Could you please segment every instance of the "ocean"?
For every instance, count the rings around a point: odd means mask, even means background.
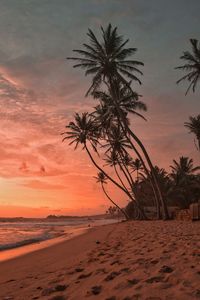
[[[41,242],[47,240],[54,239],[60,237],[66,238],[66,239],[76,231],[81,231],[82,229],[86,229],[93,226],[97,226],[106,224],[114,223],[118,221],[114,219],[98,219],[76,218],[71,218],[68,220],[50,220],[44,219],[36,220],[36,219],[29,221],[28,220],[24,221],[11,222],[4,220],[2,223],[0,220],[0,252],[10,249],[21,247],[27,245]]]

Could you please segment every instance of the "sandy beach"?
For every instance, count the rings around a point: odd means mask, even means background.
[[[156,221],[131,221],[118,224],[107,225],[93,228],[88,232],[64,242],[0,263],[0,299],[11,299],[22,300],[45,299],[54,300],[75,299],[129,300],[136,299],[156,300],[161,299],[177,299],[184,300],[200,298],[200,222]]]

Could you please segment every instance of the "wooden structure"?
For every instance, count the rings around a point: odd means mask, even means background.
[[[198,203],[194,203],[190,205],[190,207],[191,217],[193,221],[198,220],[200,220],[200,202],[196,202]]]

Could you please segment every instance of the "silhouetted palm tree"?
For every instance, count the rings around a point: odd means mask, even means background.
[[[87,144],[89,142],[95,152],[97,152],[97,146],[99,142],[98,140],[99,138],[99,127],[98,125],[93,118],[89,113],[83,113],[80,115],[76,112],[74,122],[71,122],[65,127],[69,130],[61,134],[66,136],[63,139],[64,142],[67,138],[73,140],[68,144],[71,145],[75,143],[75,149],[77,149],[78,145],[81,144],[86,151],[90,159],[96,168],[105,175],[106,178],[108,179],[125,193],[128,197],[132,198],[132,195],[122,186],[115,180],[104,171],[98,164],[93,157]]]
[[[88,35],[90,39],[90,44],[83,44],[85,50],[73,50],[82,57],[74,57],[68,58],[78,62],[73,66],[85,69],[85,75],[93,75],[92,84],[86,94],[93,93],[98,90],[101,84],[105,84],[110,92],[112,100],[115,105],[119,122],[121,127],[124,128],[124,133],[126,133],[128,139],[133,138],[141,149],[148,163],[152,173],[152,184],[154,184],[156,192],[162,204],[163,212],[163,216],[166,220],[168,217],[168,213],[166,205],[163,200],[161,192],[154,172],[154,168],[149,156],[144,146],[138,137],[133,132],[128,125],[126,116],[121,111],[119,106],[120,92],[120,84],[124,85],[129,91],[133,93],[130,83],[130,79],[141,83],[137,76],[133,73],[143,74],[137,67],[143,65],[141,61],[130,60],[129,57],[135,53],[137,49],[135,48],[125,48],[125,47],[129,40],[124,41],[122,36],[118,35],[116,26],[114,29],[110,24],[105,30],[102,28],[103,41],[99,42],[93,32],[89,28]],[[134,145],[130,142],[132,147],[144,165],[145,172],[149,172],[148,171],[142,158]]]
[[[71,57],[67,58],[79,62],[73,66],[74,68],[79,67],[86,70],[85,73],[86,76],[90,74],[94,76],[90,87],[87,93],[94,92],[100,85],[107,78],[111,76],[119,82],[122,82],[126,85],[128,85],[128,81],[126,78],[137,81],[137,82],[142,83],[132,72],[143,73],[136,66],[143,66],[142,62],[128,59],[131,55],[135,54],[137,50],[136,48],[125,48],[125,47],[129,40],[124,41],[122,36],[119,36],[117,32],[117,27],[113,28],[110,23],[105,31],[101,26],[103,41],[99,42],[92,30],[89,29],[87,34],[90,40],[90,44],[83,44],[84,50],[72,50],[76,53],[80,54],[82,57]]]
[[[124,188],[128,191],[129,191],[129,190],[122,179],[121,175],[120,175],[118,170],[117,167],[118,165],[120,168],[121,169],[119,161],[120,161],[120,159],[119,154],[112,151],[112,152],[109,153],[109,155],[106,155],[105,161],[107,166],[114,167],[115,172],[119,180]]]
[[[80,116],[77,112],[75,115],[75,120],[74,122],[70,122],[66,127],[69,131],[63,133],[61,133],[66,135],[63,140],[67,139],[71,139],[72,141],[68,144],[70,145],[75,143],[75,151],[79,144],[82,144],[84,149],[85,147],[86,141],[89,141],[94,150],[97,151],[97,147],[99,135],[99,130],[98,126],[92,117],[86,112],[87,113],[82,113]]]
[[[92,94],[94,98],[99,100],[100,104],[99,105],[95,107],[95,111],[94,113],[101,121],[101,123],[106,124],[106,127],[109,128],[113,121],[113,123],[119,122],[118,121],[117,115],[118,116],[118,109],[124,116],[126,117],[128,113],[130,113],[140,117],[146,120],[142,114],[138,113],[138,110],[142,111],[146,111],[147,109],[146,105],[141,101],[140,102],[138,94],[131,91],[125,86],[119,83],[119,96],[117,100],[118,107],[117,111],[116,106],[116,105],[113,101],[112,97],[111,92],[109,89],[108,92],[98,90],[92,93]],[[128,124],[128,120],[127,118],[127,122]]]
[[[174,165],[172,165],[170,166],[172,170],[172,177],[177,178],[177,179],[181,178],[185,176],[189,176],[194,174],[196,171],[200,170],[200,166],[198,166],[194,167],[193,163],[193,159],[191,159],[188,157],[182,157],[184,156],[180,157],[178,162],[175,160],[173,160]]]
[[[179,58],[187,62],[183,65],[175,68],[176,69],[180,69],[184,71],[189,72],[177,81],[177,83],[178,83],[184,80],[188,80],[189,81],[189,85],[187,90],[186,91],[186,95],[192,87],[193,92],[195,92],[196,87],[197,83],[200,78],[200,47],[197,39],[190,39],[190,40],[192,47],[192,52],[186,51],[184,51],[182,56]]]
[[[97,181],[97,183],[100,183],[103,191],[106,196],[112,204],[120,210],[125,217],[126,219],[130,219],[129,218],[126,212],[116,204],[117,203],[113,201],[106,191],[104,185],[107,184],[107,179],[104,173],[100,172],[97,175],[97,177],[95,177]]]
[[[189,118],[190,122],[186,122],[184,123],[185,127],[187,127],[190,131],[191,133],[195,134],[197,142],[197,144],[195,143],[196,146],[199,151],[200,151],[200,115],[195,116],[197,117],[191,117]]]
[[[199,197],[200,188],[199,175],[194,174],[200,170],[200,166],[198,166],[194,167],[193,162],[193,160],[188,158],[189,157],[180,157],[179,162],[173,159],[174,165],[170,167],[172,168],[172,172],[170,175],[173,181],[174,185],[174,190],[176,193],[176,197],[178,201],[179,198],[179,202],[182,208],[188,208],[191,203],[196,201]]]
[[[126,138],[122,132],[119,126],[118,127],[114,126],[112,126],[107,133],[107,137],[106,141],[107,143],[101,147],[106,147],[107,149],[105,153],[112,152],[117,154],[121,156],[127,154],[127,149],[129,149],[131,148]]]
[[[132,160],[131,165],[131,169],[134,173],[135,171],[137,172],[136,179],[138,183],[139,180],[139,171],[142,170],[143,170],[143,166],[141,162],[137,157],[135,160]]]

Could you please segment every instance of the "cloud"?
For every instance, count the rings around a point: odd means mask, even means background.
[[[22,186],[34,189],[41,190],[55,190],[66,189],[66,186],[61,185],[57,184],[51,184],[47,182],[38,180],[33,180],[26,183],[22,184]]]
[[[101,0],[74,1],[59,0],[59,4],[55,1],[4,1],[0,3],[1,16],[0,23],[0,141],[0,176],[8,182],[12,182],[12,188],[2,190],[1,201],[9,200],[15,202],[16,195],[12,195],[11,189],[19,188],[18,202],[29,200],[32,204],[41,202],[46,204],[54,202],[64,205],[66,200],[71,210],[75,207],[79,209],[82,205],[95,207],[99,209],[101,201],[106,201],[98,186],[94,183],[93,176],[96,172],[85,153],[79,149],[75,152],[66,143],[62,143],[60,133],[64,131],[66,125],[73,116],[74,112],[88,111],[96,104],[95,100],[83,97],[89,86],[91,78],[86,78],[81,70],[73,69],[71,62],[64,59],[72,54],[72,49],[81,48],[82,43],[87,41],[87,27],[92,28],[96,34],[100,34],[99,25],[107,26],[109,22],[119,27],[119,32],[130,38],[130,46],[139,47],[135,59],[144,61],[144,74],[141,87],[134,85],[135,89],[143,95],[143,101],[148,104],[147,123],[135,118],[131,118],[134,131],[144,143],[154,162],[167,168],[173,159],[182,154],[190,156],[198,161],[197,152],[193,144],[192,136],[188,135],[183,125],[190,115],[196,114],[199,109],[199,94],[184,97],[184,86],[176,86],[175,82],[178,78],[179,74],[172,69],[179,63],[179,57],[184,49],[188,48],[188,38],[200,36],[199,21],[199,13],[200,4],[199,0],[194,0],[192,5],[186,0],[175,0],[172,7],[169,1],[123,0]],[[118,200],[118,193],[111,186],[110,191]],[[124,196],[120,194],[120,201],[124,202]]]

